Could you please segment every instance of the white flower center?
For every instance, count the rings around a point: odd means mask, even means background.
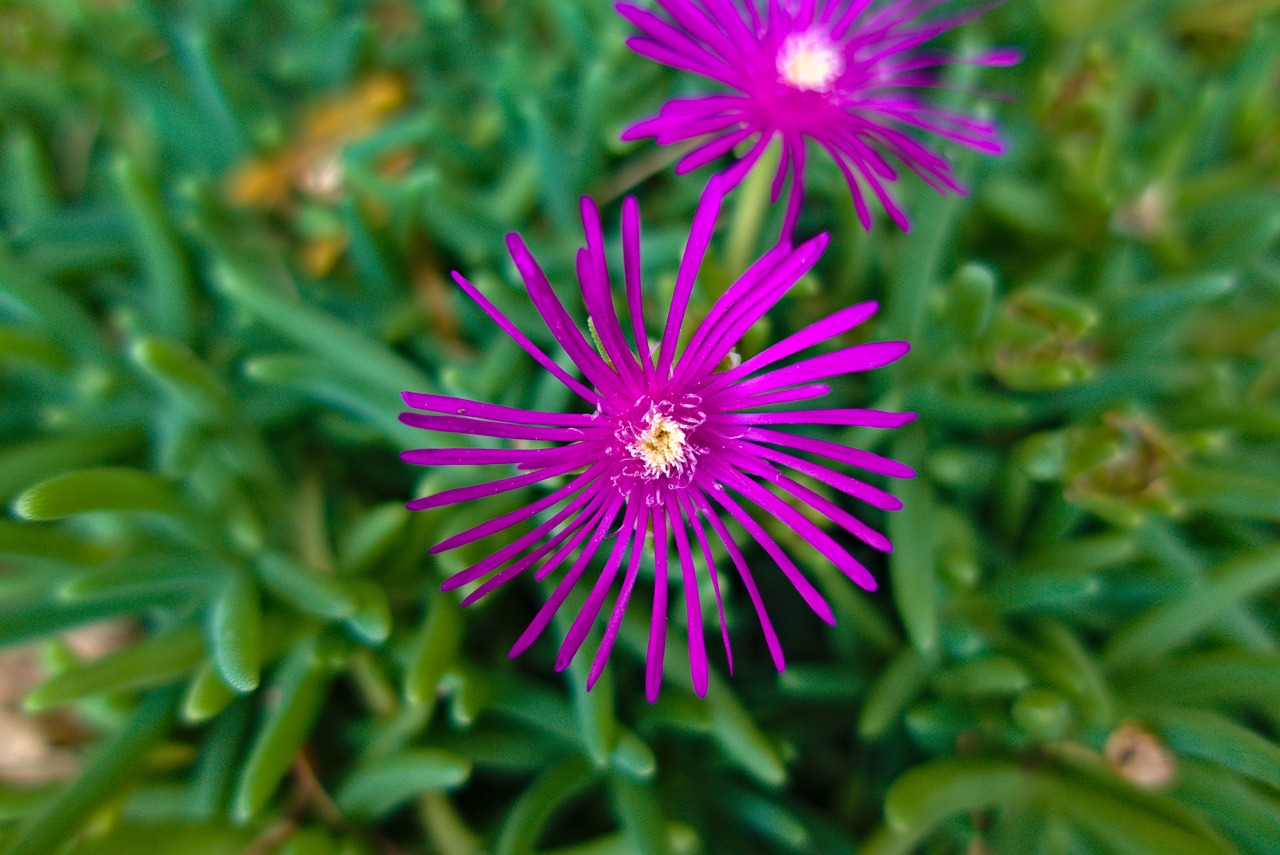
[[[779,79],[787,85],[803,91],[828,92],[845,70],[844,57],[836,45],[823,33],[811,31],[790,34],[784,42],[778,55],[776,65]]]
[[[668,476],[683,466],[689,458],[687,454],[688,445],[686,432],[678,423],[651,408],[645,418],[644,429],[637,434],[627,449],[630,455],[643,463],[646,477]]]

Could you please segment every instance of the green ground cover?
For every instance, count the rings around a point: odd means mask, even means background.
[[[438,585],[483,551],[427,555],[431,544],[537,493],[410,515],[406,499],[477,480],[478,471],[413,469],[397,453],[442,439],[398,423],[401,390],[430,391],[544,410],[566,405],[564,393],[456,291],[447,273],[461,269],[526,330],[541,330],[504,251],[503,234],[519,230],[567,297],[581,235],[576,200],[593,194],[615,234],[623,194],[640,198],[653,304],[667,296],[706,170],[677,179],[671,149],[618,141],[619,130],[692,82],[625,49],[628,25],[605,3],[558,0],[0,1],[0,502],[0,642],[38,675],[0,680],[0,850],[4,855],[231,855],[731,853],[1275,855],[1280,846],[1280,10],[1268,0],[1013,0],[955,34],[958,42],[1022,46],[1027,59],[965,83],[1011,98],[974,103],[1004,126],[1010,153],[987,159],[950,149],[973,194],[946,200],[908,176],[896,191],[917,227],[902,235],[883,216],[864,233],[836,166],[814,157],[801,232],[831,231],[833,244],[813,274],[748,337],[756,348],[860,299],[883,302],[871,336],[911,338],[913,353],[893,368],[834,385],[851,404],[917,410],[920,420],[900,431],[833,430],[830,437],[906,459],[921,477],[891,485],[906,509],[867,517],[896,541],[892,556],[859,550],[883,586],[863,594],[789,529],[770,528],[834,605],[836,628],[815,621],[763,554],[750,553],[788,654],[789,669],[775,674],[742,586],[725,583],[736,673],[715,656],[705,701],[688,684],[682,608],[673,608],[663,696],[650,706],[642,690],[647,620],[634,608],[603,681],[585,693],[586,662],[553,673],[562,622],[520,659],[506,657],[545,591],[523,581],[465,610]],[[759,206],[767,187],[752,179],[732,197],[694,300],[695,314],[773,239],[781,213]],[[86,650],[83,626],[112,629]]]

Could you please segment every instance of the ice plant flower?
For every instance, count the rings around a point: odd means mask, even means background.
[[[757,0],[657,0],[666,17],[625,2],[616,7],[641,33],[626,42],[634,51],[655,61],[710,78],[728,91],[669,100],[656,115],[624,130],[623,139],[654,137],[659,144],[701,141],[676,165],[679,174],[704,166],[754,138],[744,153],[724,174],[731,188],[745,176],[775,138],[781,141],[781,158],[774,178],[773,199],[777,202],[788,173],[792,178],[783,234],[791,234],[802,203],[807,139],[829,153],[844,175],[863,226],[870,229],[871,214],[864,196],[864,184],[899,226],[907,231],[910,222],[884,187],[899,176],[889,159],[896,159],[938,192],[965,194],[948,161],[916,139],[923,132],[986,154],[999,154],[1003,148],[993,123],[930,106],[919,96],[922,89],[941,88],[937,69],[957,63],[1004,67],[1019,61],[1019,51],[1002,48],[967,57],[920,49],[931,40],[987,11],[988,6],[945,17],[926,17],[927,12],[951,0],[770,0],[763,12]]]
[[[557,669],[565,668],[579,649],[623,570],[615,604],[589,673],[590,688],[606,663],[635,586],[647,538],[652,534],[656,567],[645,683],[651,701],[660,686],[667,625],[669,539],[673,539],[683,585],[693,686],[702,695],[708,680],[699,588],[712,585],[729,667],[733,665],[711,538],[719,538],[753,604],[776,667],[784,668],[782,650],[747,562],[726,523],[732,520],[771,557],[807,604],[828,624],[835,620],[827,602],[749,510],[748,505],[794,529],[856,583],[870,591],[876,584],[868,570],[825,529],[797,509],[806,506],[873,548],[888,551],[890,541],[849,512],[785,472],[791,469],[878,508],[896,511],[902,504],[888,492],[803,456],[813,455],[891,477],[912,477],[910,467],[872,453],[784,430],[780,426],[839,425],[892,428],[914,420],[914,414],[861,409],[792,409],[787,405],[822,397],[830,390],[821,380],[890,364],[910,349],[906,342],[874,342],[778,364],[855,327],[877,311],[874,302],[847,307],[735,365],[730,357],[741,337],[815,264],[828,240],[824,234],[795,247],[783,242],[755,262],[717,301],[677,354],[682,326],[699,266],[710,240],[725,189],[718,176],[708,184],[693,221],[660,340],[652,349],[642,309],[639,213],[635,199],[626,199],[622,214],[622,268],[631,329],[625,331],[616,314],[598,210],[588,198],[581,202],[586,244],[576,257],[581,296],[600,350],[589,342],[518,235],[508,234],[507,245],[535,306],[584,379],[565,371],[459,273],[452,274],[458,285],[531,357],[581,398],[589,412],[538,412],[438,395],[406,392],[402,422],[425,430],[516,440],[516,448],[430,448],[403,452],[404,461],[427,466],[515,465],[518,474],[409,501],[411,511],[453,505],[556,479],[566,480],[535,501],[450,537],[433,548],[434,553],[497,535],[542,514],[535,526],[447,580],[444,589],[476,584],[463,601],[468,605],[531,568],[539,579],[569,564],[551,596],[511,649],[515,657],[539,636],[599,553],[607,556],[558,652]]]

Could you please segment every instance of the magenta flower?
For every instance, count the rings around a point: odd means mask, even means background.
[[[997,49],[969,58],[915,50],[942,34],[988,10],[990,6],[944,18],[923,19],[924,14],[950,0],[769,0],[763,13],[755,0],[657,0],[669,19],[623,2],[616,9],[643,33],[626,43],[644,57],[716,80],[730,91],[668,101],[656,116],[624,130],[623,140],[653,136],[659,144],[702,141],[676,165],[679,174],[714,161],[750,138],[756,141],[724,174],[730,189],[746,175],[774,138],[781,139],[782,155],[772,187],[775,202],[789,172],[792,180],[783,234],[791,234],[802,203],[807,138],[830,153],[849,184],[860,221],[868,230],[872,219],[863,194],[863,182],[902,230],[909,229],[908,220],[884,187],[898,176],[888,157],[895,158],[939,192],[965,194],[946,159],[916,141],[919,130],[987,154],[1003,151],[994,124],[929,106],[917,96],[920,89],[941,88],[936,69],[954,63],[1007,67],[1019,60],[1017,50]]]
[[[433,553],[488,538],[544,513],[534,527],[446,581],[445,590],[480,582],[463,602],[468,605],[533,567],[538,579],[569,563],[556,589],[511,650],[517,656],[538,637],[599,553],[607,556],[558,653],[557,670],[565,668],[580,648],[625,564],[617,599],[589,674],[588,688],[600,677],[633,594],[647,537],[652,533],[656,566],[645,693],[653,701],[660,686],[668,612],[668,537],[673,536],[683,581],[693,686],[701,696],[707,688],[707,666],[699,587],[711,583],[730,670],[732,658],[710,538],[720,538],[754,606],[776,667],[784,668],[782,650],[750,570],[726,523],[733,519],[772,558],[808,605],[828,624],[835,620],[825,599],[747,509],[750,504],[795,530],[856,583],[869,590],[876,588],[871,574],[848,550],[796,508],[804,504],[876,550],[890,551],[890,541],[851,514],[783,472],[786,467],[881,509],[898,510],[900,501],[878,488],[795,453],[809,454],[892,477],[913,477],[911,468],[876,454],[776,429],[784,425],[853,425],[887,429],[909,423],[915,414],[859,409],[777,409],[827,394],[823,379],[887,365],[910,349],[905,341],[859,344],[777,367],[777,363],[853,328],[876,312],[876,303],[857,304],[799,331],[737,365],[731,355],[740,338],[813,266],[828,241],[825,234],[794,248],[784,243],[765,254],[723,294],[677,355],[682,322],[722,202],[723,181],[713,177],[699,205],[679,269],[671,305],[654,358],[643,317],[638,208],[632,197],[622,207],[622,253],[631,342],[615,312],[599,214],[589,198],[581,202],[586,244],[576,258],[583,302],[601,346],[598,353],[562,304],[518,234],[509,234],[507,244],[535,305],[555,339],[583,374],[581,381],[560,367],[461,275],[453,274],[458,285],[531,357],[584,400],[591,413],[536,412],[431,394],[403,393],[409,407],[429,413],[403,412],[403,423],[428,430],[516,440],[518,447],[407,450],[401,458],[418,465],[514,465],[519,474],[410,501],[410,510],[435,508],[487,497],[553,479],[566,479],[542,498],[444,540]]]

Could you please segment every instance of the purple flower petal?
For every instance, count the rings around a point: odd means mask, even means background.
[[[584,398],[594,403],[601,400],[601,395],[587,388],[566,373],[535,345],[486,298],[468,281],[455,271],[453,277],[455,281],[499,326],[510,338],[522,347],[535,361],[569,388]]]
[[[566,634],[558,654],[555,669],[561,671],[567,668],[594,624],[619,569],[624,551],[630,546],[634,554],[642,551],[643,541],[638,543],[632,538],[637,529],[641,506],[637,504],[631,504],[627,508],[620,535],[616,539],[613,550],[585,603]]]
[[[409,510],[422,510],[440,507],[492,496],[562,475],[578,467],[578,464],[568,464],[513,477],[494,481],[471,487],[457,488],[410,501],[407,505]]]
[[[705,493],[728,511],[774,560],[811,609],[827,624],[834,625],[835,619],[829,604],[777,544],[741,506],[726,494],[722,486],[713,482],[703,480],[700,474],[699,483]]]
[[[601,471],[595,466],[577,477],[567,485],[558,489],[542,499],[475,526],[449,538],[434,546],[429,550],[431,554],[437,554],[484,538],[522,522],[572,496],[580,490],[590,481],[598,477]]]
[[[892,552],[892,544],[886,537],[820,495],[783,474],[760,458],[747,454],[734,454],[731,458],[738,467],[775,484],[821,513],[865,543],[882,552]]]
[[[469,605],[505,584],[541,560],[550,553],[554,553],[534,571],[534,579],[542,579],[556,570],[593,530],[607,511],[609,497],[599,496],[577,516],[572,519],[562,530],[535,549],[488,579],[463,600],[463,605]]]
[[[554,293],[545,275],[519,236],[513,233],[507,236],[511,256],[523,278],[530,296],[556,341],[570,355],[586,377],[604,394],[619,392],[622,385],[621,378],[604,363],[584,337]]]
[[[406,412],[400,414],[399,420],[409,426],[436,431],[481,436],[550,441],[578,441],[586,439],[591,435],[583,428],[540,427],[479,420],[456,416],[430,415]]]
[[[516,540],[447,579],[441,589],[452,590],[475,581],[495,570],[541,540],[562,523],[569,519],[569,525],[557,536],[561,542],[578,525],[585,521],[603,502],[600,498],[603,483],[598,481],[575,497],[549,520],[542,523]],[[535,562],[550,549],[540,553],[536,550],[528,556]]]
[[[695,692],[700,698],[705,696],[708,684],[708,666],[697,577],[683,518],[680,514],[678,503],[670,502],[666,507],[674,534],[684,585],[690,668],[692,681]]]
[[[723,373],[706,386],[708,390],[720,388],[756,371],[822,342],[836,337],[859,325],[878,310],[877,302],[867,302],[847,307],[819,321],[767,348],[735,368]]]
[[[780,463],[812,477],[882,510],[893,511],[901,509],[902,502],[887,492],[851,477],[833,471],[825,467],[767,447],[741,442],[742,447],[760,458]]]
[[[623,505],[622,497],[615,497],[604,512],[601,521],[595,528],[587,544],[560,584],[513,646],[509,654],[511,658],[517,656],[536,640],[564,601],[598,549],[614,519]]]
[[[624,615],[636,582],[649,522],[652,517],[651,510],[647,508],[641,508],[634,542],[636,546],[632,550],[627,572],[605,632],[589,673],[587,684],[588,690],[592,688],[602,673],[616,639]]]
[[[710,313],[705,323],[707,333],[696,350],[691,342],[688,355],[681,359],[681,379],[694,374],[705,374],[719,364],[745,334],[816,262],[828,242],[828,235],[822,234],[802,245],[785,258],[754,293],[738,297],[736,302],[729,304],[717,321],[713,322]],[[727,291],[720,302],[725,302],[729,296]]]
[[[572,414],[529,411],[452,397],[410,392],[403,392],[402,396],[407,406],[424,411],[523,424],[574,427],[587,427],[596,422],[595,416],[587,414]]]
[[[577,268],[585,305],[614,369],[628,380],[630,388],[639,389],[640,371],[623,337],[622,330],[613,304],[611,283],[604,251],[604,239],[598,212],[592,199],[582,198],[581,213],[588,248],[578,254]]]
[[[700,265],[708,247],[724,194],[723,182],[717,176],[707,185],[695,215],[678,272],[667,322],[660,345],[657,370],[660,376],[668,373],[673,361],[679,333]]]
[[[693,526],[701,554],[711,581],[716,602],[718,616],[729,673],[733,674],[733,658],[719,585],[717,569],[712,552],[708,546],[705,532],[698,517],[697,511],[692,508],[690,501],[684,493],[678,493],[676,499],[682,518],[680,525],[684,525],[686,520]]]
[[[690,492],[691,500],[706,517],[716,532],[735,566],[753,604],[775,667],[780,672],[785,669],[785,660],[782,648],[754,579],[740,550],[718,514],[707,499],[704,492],[699,489]]]
[[[665,513],[658,511],[653,514],[655,559],[655,572],[654,595],[645,673],[645,691],[647,700],[651,703],[657,699],[662,676],[667,624],[667,567],[668,545]]]
[[[897,413],[868,409],[847,408],[747,414],[731,413],[720,416],[720,422],[727,424],[757,425],[762,424],[812,424],[839,425],[876,428],[895,428],[903,426],[915,420],[916,413]]]
[[[912,478],[916,473],[910,467],[893,460],[861,449],[851,448],[822,440],[793,435],[758,427],[750,427],[745,434],[744,438],[785,446],[826,456],[871,472],[897,478]]]
[[[876,583],[868,570],[832,538],[793,508],[753,481],[737,472],[725,468],[721,471],[723,483],[791,527],[833,564],[863,588],[873,591],[876,587]],[[834,624],[834,616],[830,622]]]

